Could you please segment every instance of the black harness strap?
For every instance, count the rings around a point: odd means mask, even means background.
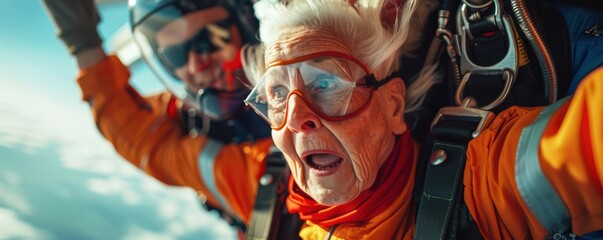
[[[516,49],[510,20],[502,15],[502,7],[499,1],[494,1],[495,7],[488,7],[485,12],[479,12],[481,17],[473,19],[472,11],[468,6],[467,1],[463,1],[462,7],[457,11],[457,20],[462,20],[464,28],[457,27],[458,34],[451,33],[445,24],[448,14],[442,10],[439,16],[442,20],[436,36],[446,41],[449,49],[455,47],[460,50],[460,66],[456,63],[459,56],[456,51],[448,51],[451,62],[451,68],[461,72],[455,71],[451,75],[455,82],[455,101],[460,107],[452,107],[442,108],[432,123],[432,132],[433,144],[431,148],[424,150],[430,150],[429,162],[424,173],[424,182],[421,188],[414,190],[421,193],[418,205],[414,239],[483,239],[472,220],[463,200],[463,180],[468,143],[482,131],[493,119],[493,114],[488,111],[475,108],[477,104],[474,91],[468,94],[462,93],[467,89],[466,85],[472,75],[491,75],[495,72],[501,75],[496,77],[501,84],[492,91],[483,94],[496,97],[487,101],[478,100],[486,109],[491,109],[501,104],[506,98],[515,79],[516,59]],[[485,64],[483,59],[476,59],[474,55],[482,56],[485,51],[472,51],[482,32],[495,33],[486,42],[488,46],[500,42],[503,46],[497,46],[495,51],[502,50],[497,58],[488,51]],[[495,81],[482,81],[486,87],[497,86]],[[486,88],[480,85],[477,92],[481,94]],[[501,38],[499,42],[490,41]],[[433,61],[429,64],[438,64]]]
[[[445,118],[434,126],[434,145],[432,148],[432,158],[440,158],[441,160],[430,160],[426,170],[423,193],[419,205],[415,239],[444,239],[448,237],[455,240],[457,221],[452,216],[455,209],[458,209],[458,199],[464,167],[466,156],[467,143],[471,139],[470,134],[475,128],[478,122],[470,118],[465,119]],[[434,165],[434,161],[444,161],[437,165]],[[445,236],[449,228],[451,236]],[[454,124],[456,127],[449,127]],[[453,132],[447,130],[457,130]]]
[[[266,169],[265,173],[261,178],[257,193],[256,200],[251,218],[251,222],[246,235],[246,239],[260,239],[264,240],[267,239],[271,240],[276,239],[299,239],[298,235],[301,225],[301,221],[297,214],[289,214],[286,209],[285,205],[285,201],[288,195],[287,185],[287,181],[289,177],[289,169],[280,150],[273,146],[270,151],[270,153],[266,159]]]
[[[479,132],[493,120],[493,116],[490,112],[469,107],[470,100],[466,100],[463,106],[443,108],[437,115],[432,128],[433,145],[425,173],[425,179],[418,207],[415,231],[415,239],[461,239],[458,234],[461,228],[471,226],[470,219],[467,215],[462,204],[462,178],[465,165],[467,145]],[[461,235],[467,236],[468,232]],[[476,234],[468,234],[473,236]]]

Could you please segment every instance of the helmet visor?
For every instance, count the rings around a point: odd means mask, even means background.
[[[141,51],[144,60],[150,68],[164,84],[168,90],[181,99],[185,100],[191,105],[201,110],[200,103],[196,100],[206,87],[198,87],[208,85],[199,83],[216,79],[223,80],[224,72],[221,66],[222,62],[212,61],[209,55],[214,52],[222,49],[232,41],[233,23],[226,9],[217,6],[184,13],[181,6],[167,5],[154,13],[135,26],[133,30],[133,36]],[[192,56],[196,57],[194,65],[196,77],[193,77],[187,69]]]
[[[230,43],[231,37],[229,29],[233,24],[228,19],[208,24],[206,28],[199,29],[197,33],[192,37],[188,38],[189,32],[180,33],[182,36],[180,40],[158,46],[156,52],[161,59],[164,67],[173,71],[186,65],[189,60],[188,54],[191,52],[206,56],[211,53],[221,49],[224,45]]]

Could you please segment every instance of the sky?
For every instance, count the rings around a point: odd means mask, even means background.
[[[56,36],[52,23],[39,0],[14,0],[0,2],[0,239],[198,239],[236,239],[235,232],[214,213],[205,211],[192,189],[167,186],[146,175],[122,159],[96,129],[88,106],[83,102],[75,78],[77,71],[75,63]],[[99,26],[99,31],[104,39],[108,39],[117,29],[128,22],[127,7],[125,3],[104,5],[99,8],[103,20]],[[142,65],[133,70],[132,84],[144,94],[156,92],[162,90],[161,84]]]

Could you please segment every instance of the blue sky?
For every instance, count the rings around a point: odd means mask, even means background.
[[[123,160],[101,136],[94,125],[88,106],[80,100],[80,93],[75,81],[76,67],[63,45],[55,36],[55,31],[39,0],[0,1],[0,224],[0,239],[235,239],[234,232],[213,213],[208,213],[201,208],[194,192],[187,188],[168,187],[148,177]],[[127,21],[127,8],[125,4],[110,4],[100,7],[102,22],[98,29],[105,40]],[[133,84],[145,94],[161,90],[158,80],[142,67],[133,71]]]

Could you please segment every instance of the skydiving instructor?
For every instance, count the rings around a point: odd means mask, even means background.
[[[263,168],[264,153],[271,147],[270,127],[251,110],[246,108],[243,101],[249,93],[248,82],[243,74],[240,53],[246,44],[254,42],[258,25],[249,0],[180,0],[130,1],[130,17],[133,35],[145,61],[151,69],[165,85],[168,91],[150,96],[142,96],[129,84],[130,72],[115,55],[107,54],[101,46],[102,41],[96,29],[100,19],[93,0],[43,0],[56,28],[58,35],[74,58],[79,69],[77,80],[82,92],[82,99],[90,104],[94,119],[100,132],[126,160],[166,184],[192,187],[210,205],[248,224],[254,200],[246,197],[255,195],[259,176],[254,175]],[[249,186],[228,186],[241,177],[248,179]],[[242,159],[258,159],[246,162]]]

